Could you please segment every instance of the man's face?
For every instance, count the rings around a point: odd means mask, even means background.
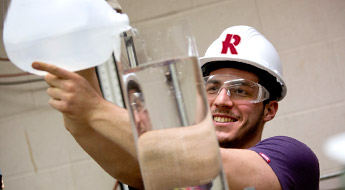
[[[134,90],[129,90],[129,99],[131,103],[131,106],[134,119],[137,130],[138,136],[139,136],[148,131],[152,129],[151,123],[147,109],[146,109],[144,100],[140,91]]]
[[[261,134],[263,125],[263,115],[264,111],[262,102],[258,103],[245,103],[237,104],[236,101],[232,101],[228,95],[227,90],[223,88],[217,96],[213,98],[208,97],[208,102],[213,116],[213,120],[216,130],[217,137],[219,141],[221,147],[228,148],[250,148],[247,146],[252,146],[256,144],[261,138]],[[225,74],[234,75],[241,78],[252,81],[257,83],[259,79],[255,74],[246,71],[230,68],[222,68],[211,72],[210,75]]]

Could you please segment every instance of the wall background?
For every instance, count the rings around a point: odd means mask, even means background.
[[[283,66],[284,76],[288,89],[287,97],[281,102],[277,117],[266,125],[264,138],[275,135],[287,135],[302,141],[312,148],[320,160],[321,175],[324,176],[343,169],[342,165],[324,154],[324,142],[336,134],[345,133],[345,82],[344,78],[345,70],[345,21],[345,0],[306,0],[302,1],[294,0],[287,1],[279,0],[157,0],[138,1],[134,0],[119,0],[123,10],[129,17],[133,26],[157,22],[163,20],[169,22],[176,19],[185,18],[190,19],[200,55],[203,55],[208,45],[216,39],[225,28],[234,25],[249,25],[254,27],[263,34],[274,44],[280,55]],[[0,166],[3,176],[6,189],[12,190],[21,189],[64,189],[68,190],[91,189],[112,189],[115,181],[97,165],[79,146],[64,128],[60,114],[48,106],[48,98],[45,92],[47,85],[41,82],[20,85],[0,86]],[[321,181],[320,189],[336,189],[341,187],[339,177]],[[0,74],[18,73],[22,72],[9,62],[2,60],[0,64]],[[9,78],[0,78],[0,82],[35,79],[39,77],[26,75],[21,77]],[[7,57],[1,44],[0,51],[0,58]],[[2,0],[3,7],[7,7],[9,1]]]

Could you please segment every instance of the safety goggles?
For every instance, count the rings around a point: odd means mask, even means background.
[[[259,84],[236,76],[225,74],[218,74],[205,77],[204,78],[206,92],[209,99],[215,99],[224,88],[227,94],[233,102],[240,104],[251,103],[258,103],[268,99],[269,97],[269,93],[264,87]]]
[[[145,108],[144,100],[143,95],[141,92],[135,92],[130,95],[130,105],[131,105],[133,110],[138,112],[144,110]]]

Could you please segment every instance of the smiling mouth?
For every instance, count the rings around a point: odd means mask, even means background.
[[[237,120],[228,117],[224,117],[214,116],[213,119],[214,121],[222,123],[234,122]]]

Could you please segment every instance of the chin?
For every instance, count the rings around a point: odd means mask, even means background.
[[[231,140],[231,139],[230,135],[226,132],[222,131],[216,131],[216,135],[218,140],[221,144],[221,142],[226,142]]]

